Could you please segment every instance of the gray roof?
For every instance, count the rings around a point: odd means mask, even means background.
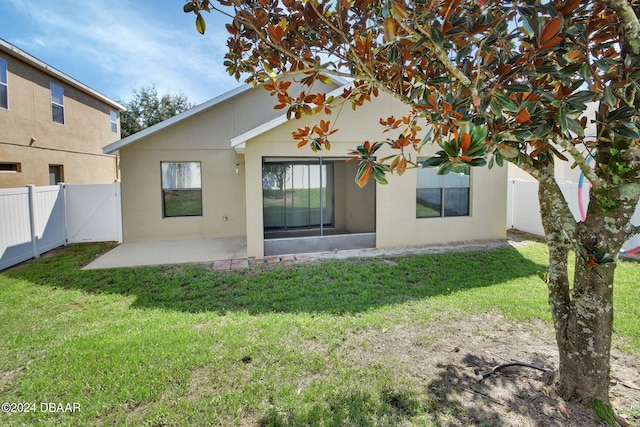
[[[188,110],[145,129],[113,143],[108,145],[103,148],[104,154],[114,154],[121,148],[131,145],[139,140],[161,131],[166,128],[211,108],[228,100],[252,88],[250,84],[245,84],[194,107]]]

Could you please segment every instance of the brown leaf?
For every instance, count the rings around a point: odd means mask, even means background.
[[[515,116],[516,123],[520,124],[521,123],[525,123],[529,121],[531,116],[530,115],[530,114],[526,108],[524,108]]]
[[[401,158],[398,164],[396,169],[398,173],[399,176],[403,175],[406,170],[407,164],[407,162],[405,158]]]
[[[555,17],[548,22],[541,31],[539,39],[539,43],[540,47],[542,47],[552,41],[558,34],[562,26],[563,22],[562,18]]]
[[[568,0],[562,8],[561,13],[565,16],[569,14],[575,10],[581,2],[581,0]]]
[[[391,42],[395,41],[396,35],[395,30],[396,32],[396,21],[392,18],[385,18],[384,23],[384,27],[385,39],[390,42]]]
[[[399,1],[395,0],[397,1],[392,1],[392,12],[395,17],[399,19],[407,19],[409,15],[408,15],[404,1]]]
[[[471,137],[469,133],[465,132],[462,134],[461,151],[464,154],[468,150],[471,142]]]
[[[364,169],[359,169],[363,172],[358,176],[357,177],[357,182],[356,180],[357,185],[361,188],[365,186],[368,182],[370,178],[372,170],[372,169],[371,165],[367,165]]]

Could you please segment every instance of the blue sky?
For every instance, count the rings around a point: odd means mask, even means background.
[[[68,0],[0,0],[0,37],[19,48],[110,98],[125,101],[131,98],[134,90],[144,86],[155,85],[159,93],[185,94],[193,103],[200,103],[242,84],[227,74],[222,65],[226,47],[225,19],[216,13],[206,14],[207,30],[203,37],[195,30],[194,14],[185,14],[182,10],[185,0],[92,0],[88,1]]]

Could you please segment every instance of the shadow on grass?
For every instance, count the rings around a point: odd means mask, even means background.
[[[379,396],[366,391],[354,391],[332,396],[325,402],[313,404],[309,407],[295,407],[284,410],[272,408],[259,420],[258,425],[271,427],[298,426],[312,426],[317,425],[342,427],[340,426],[404,425],[404,423],[422,415],[424,407],[415,393],[404,391],[396,391],[386,390]]]
[[[525,258],[516,250],[510,247],[481,252],[458,252],[398,257],[370,258],[339,260],[259,267],[221,272],[213,271],[202,265],[183,265],[144,267],[84,271],[79,269],[108,248],[105,244],[80,244],[68,246],[45,258],[28,262],[3,274],[11,278],[25,280],[39,285],[65,289],[74,289],[96,294],[117,294],[136,297],[132,307],[167,309],[188,312],[211,312],[245,311],[251,314],[278,312],[297,313],[301,312],[339,314],[362,312],[373,308],[454,293],[468,289],[496,285],[516,278],[531,276],[547,268]]]
[[[259,425],[278,427],[283,426],[316,425],[338,426],[349,425],[410,425],[507,427],[519,425],[536,426],[564,425],[598,426],[603,425],[588,408],[563,402],[554,395],[552,366],[550,361],[539,359],[528,361],[551,371],[546,373],[523,367],[506,368],[479,382],[474,376],[474,368],[478,368],[480,372],[490,371],[495,362],[469,354],[459,363],[438,364],[433,372],[429,372],[425,384],[408,390],[384,390],[380,393],[369,391],[349,391],[333,395],[325,401],[308,406],[301,405],[285,409],[271,408],[261,419]],[[569,419],[559,411],[559,407],[563,408]]]
[[[428,392],[432,399],[435,425],[509,426],[518,425],[544,426],[551,425],[600,426],[604,424],[585,406],[565,402],[555,395],[555,375],[551,361],[537,358],[526,362],[545,368],[549,372],[542,372],[523,367],[508,367],[479,382],[474,376],[473,371],[476,367],[481,373],[488,372],[495,366],[496,362],[468,354],[461,364],[441,364],[437,366],[438,371],[436,377],[429,382]]]

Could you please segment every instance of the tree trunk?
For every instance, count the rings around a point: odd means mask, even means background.
[[[609,232],[604,230],[605,218],[602,212],[592,213],[586,223],[576,224],[571,215],[564,207],[564,199],[555,181],[540,180],[539,197],[542,218],[549,250],[549,269],[548,282],[549,302],[553,318],[559,355],[559,393],[564,398],[586,404],[597,402],[609,404],[610,354],[613,319],[613,282],[615,262],[589,265],[589,257],[594,254],[587,250],[585,259],[579,248],[603,247],[617,251],[619,247],[611,249],[610,244],[617,239],[607,239]],[[574,280],[572,287],[568,275],[569,252],[572,248],[576,251]]]
[[[610,357],[611,339],[613,323],[613,281],[615,262],[591,268],[580,254],[576,254],[575,261],[574,287],[571,291],[571,299],[567,312],[566,326],[562,334],[556,334],[560,360],[559,369],[559,394],[567,399],[588,404],[597,402],[609,403]]]

